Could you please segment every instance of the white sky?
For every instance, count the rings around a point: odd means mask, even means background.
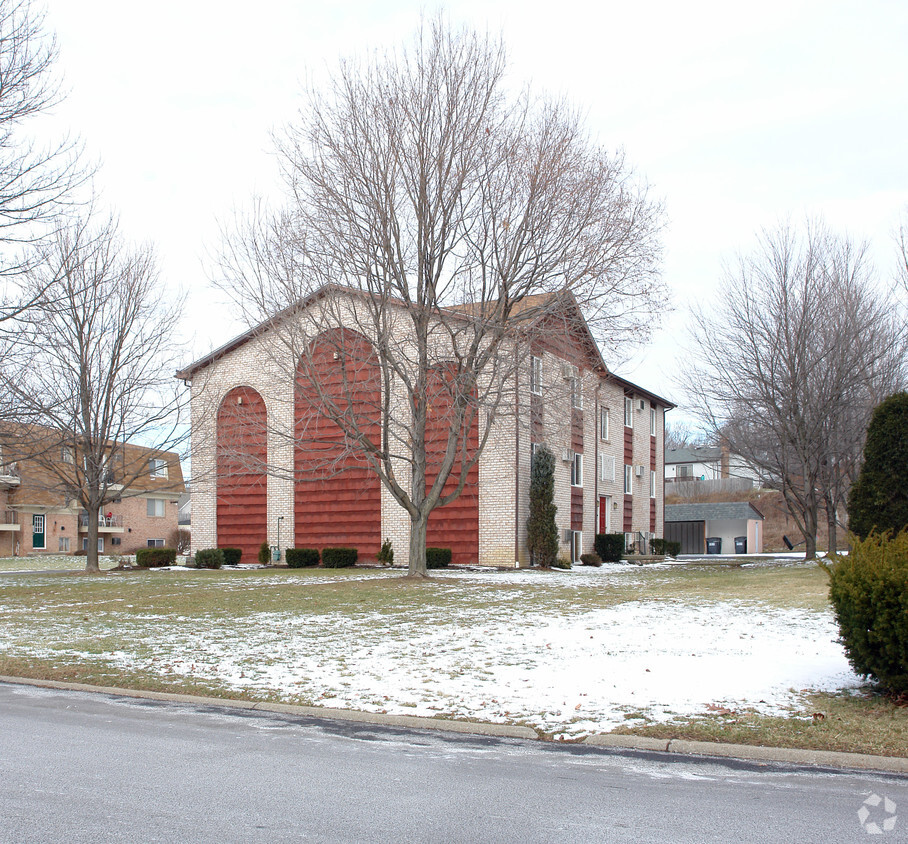
[[[873,242],[873,255],[882,276],[890,276],[895,262],[892,234],[908,204],[908,107],[908,4],[901,0],[866,0],[860,3],[765,0],[761,5],[720,2],[606,2],[486,0],[447,4],[449,18],[502,33],[511,53],[513,80],[565,95],[588,112],[590,126],[606,146],[624,146],[628,159],[666,202],[668,217],[664,271],[677,307],[652,345],[618,373],[678,402],[684,398],[670,378],[685,365],[678,343],[692,299],[708,300],[721,275],[723,261],[751,248],[756,231],[781,220],[823,214],[832,226]],[[81,137],[91,158],[101,163],[97,184],[104,201],[120,212],[124,234],[156,244],[164,278],[190,292],[187,327],[194,358],[241,330],[209,286],[206,256],[216,250],[219,224],[258,193],[269,194],[278,186],[269,132],[294,119],[301,79],[334,66],[338,57],[408,41],[427,2],[302,3],[291,0],[163,0],[139,4],[113,0],[46,0],[48,26],[57,32],[68,99],[55,110],[51,127]]]

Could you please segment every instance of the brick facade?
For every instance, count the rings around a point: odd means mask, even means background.
[[[544,442],[555,454],[555,493],[560,550],[567,555],[572,549],[572,530],[582,538],[574,553],[592,551],[601,502],[609,495],[611,531],[623,530],[625,441],[624,436],[624,398],[626,391],[635,401],[634,425],[630,437],[633,464],[646,467],[641,477],[634,475],[631,520],[633,533],[662,535],[663,491],[661,482],[655,487],[655,530],[651,530],[650,466],[653,458],[649,410],[653,406],[657,414],[655,457],[660,481],[664,450],[663,413],[672,404],[608,372],[597,352],[561,343],[560,347],[541,350],[541,396],[531,396],[529,362],[508,387],[515,403],[497,414],[478,465],[478,557],[470,562],[499,566],[527,565],[526,536],[532,444]],[[252,331],[180,373],[192,386],[192,481],[193,551],[217,545],[217,474],[215,470],[216,436],[213,420],[226,393],[241,385],[261,393],[268,411],[268,542],[276,545],[277,518],[282,515],[281,546],[294,546],[293,405],[292,360],[266,333]],[[382,537],[392,540],[396,562],[407,563],[409,544],[409,516],[383,486],[379,504]],[[411,410],[407,395],[394,393],[391,404],[391,419],[406,419]],[[571,485],[572,457],[582,453],[582,485]],[[600,438],[599,408],[609,409],[609,439]],[[614,462],[615,472],[601,478],[599,455]],[[409,468],[401,461],[398,481],[407,489]],[[488,422],[482,414],[477,424],[480,442]]]

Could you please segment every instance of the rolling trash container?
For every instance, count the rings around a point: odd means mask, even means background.
[[[747,554],[747,536],[740,536],[735,538],[735,554]]]
[[[721,554],[722,541],[721,537],[706,537],[706,550],[707,554]]]

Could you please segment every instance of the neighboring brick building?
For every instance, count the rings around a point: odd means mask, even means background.
[[[536,445],[546,443],[556,455],[556,518],[562,550],[575,558],[592,549],[595,532],[622,532],[643,551],[647,538],[663,536],[664,414],[673,404],[609,372],[575,305],[570,332],[540,340],[513,385],[514,411],[497,416],[480,459],[471,471],[461,497],[430,516],[427,545],[453,548],[455,562],[510,566],[527,565],[526,530],[531,453]],[[373,559],[383,538],[391,538],[397,563],[407,561],[410,522],[407,514],[367,468],[347,459],[337,476],[316,481],[307,477],[311,459],[332,455],[330,426],[311,414],[295,392],[291,352],[276,352],[271,328],[263,325],[244,333],[177,374],[192,387],[192,549],[236,544],[253,557],[262,541],[287,547],[356,546],[362,559]],[[362,409],[375,406],[383,381],[371,362],[369,338],[357,335],[362,352],[355,377],[348,385]],[[314,345],[311,360],[329,390],[338,357]],[[443,414],[427,424],[427,451],[445,440]],[[407,396],[392,393],[394,413],[410,413]],[[318,454],[299,442],[302,429],[309,440],[322,442]],[[474,443],[485,434],[483,417],[471,433]],[[300,304],[297,312],[314,306],[315,297]]]
[[[37,438],[32,428],[27,436],[13,425],[0,434],[0,556],[57,553],[71,554],[84,549],[87,542],[88,516],[66,491],[57,473],[50,468],[50,461],[58,461],[64,472],[80,458],[76,450],[62,444],[49,446],[47,441],[60,438],[52,433]],[[117,491],[117,478],[130,477],[130,486],[99,515],[99,552],[105,554],[132,554],[139,548],[167,544],[178,527],[178,497],[185,489],[177,453],[149,449],[138,446],[117,444],[111,447],[108,463],[111,489]]]

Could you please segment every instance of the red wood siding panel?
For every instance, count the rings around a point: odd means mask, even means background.
[[[656,460],[656,438],[651,436],[650,439],[650,467],[651,471],[655,471],[657,469]]]
[[[452,549],[452,562],[456,564],[478,563],[479,553],[479,478],[478,463],[467,469],[466,483],[459,497],[442,508],[437,508],[430,514],[427,527],[427,547],[447,547]],[[426,490],[430,489],[436,478],[445,452],[452,425],[451,411],[454,397],[448,386],[448,375],[434,369],[428,389],[429,403],[426,430]],[[459,453],[443,489],[443,496],[455,491],[459,482],[463,461]],[[478,426],[473,419],[465,438],[467,457],[478,449]]]
[[[654,533],[656,529],[656,500],[651,498],[650,503],[650,525],[649,530]]]
[[[217,500],[216,516],[217,546],[222,547],[239,547],[243,550],[242,562],[255,562],[262,542],[267,541],[267,413],[264,401],[258,392],[248,387],[238,387],[228,392],[219,409],[216,424],[217,448]]]
[[[571,487],[571,530],[580,531],[583,529],[583,489],[578,487]]]
[[[571,447],[574,452],[582,453],[584,448],[583,437],[583,411],[578,409],[572,409],[571,414]]]
[[[629,427],[624,427],[624,463],[627,465],[633,465],[633,429]]]
[[[350,331],[336,330],[323,335],[314,342],[309,355],[301,360],[298,371],[295,407],[295,427],[294,470],[295,546],[320,549],[332,546],[357,547],[361,559],[374,558],[381,546],[381,496],[379,479],[368,467],[361,450],[334,421],[321,412],[317,384],[323,395],[346,413],[355,425],[375,444],[380,444],[380,416],[381,382],[380,371],[371,346],[362,336]]]
[[[624,498],[623,523],[623,532],[632,532],[633,516],[633,498],[629,495],[625,495]]]
[[[542,395],[530,394],[530,401],[531,435],[531,442],[536,443],[544,443],[543,406]]]

